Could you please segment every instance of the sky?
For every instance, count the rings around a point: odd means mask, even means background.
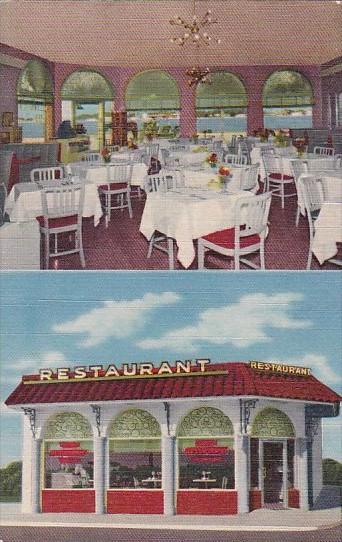
[[[213,362],[247,361],[251,360],[274,361],[311,367],[314,375],[337,392],[342,392],[341,345],[341,275],[337,272],[263,272],[172,272],[81,272],[0,273],[0,347],[1,391],[0,430],[1,441],[0,462],[2,466],[22,457],[21,425],[22,415],[13,412],[2,403],[18,384],[23,374],[37,373],[40,368],[85,365],[151,361],[157,365],[162,361],[208,358]],[[323,423],[323,456],[342,460],[341,439],[337,437],[341,429],[341,418],[326,418]]]

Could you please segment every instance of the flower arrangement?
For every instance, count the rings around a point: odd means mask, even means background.
[[[288,146],[289,142],[289,138],[286,131],[279,129],[281,130],[277,130],[275,134],[275,145],[279,147],[284,147]]]
[[[297,150],[299,156],[303,155],[306,149],[306,139],[304,138],[295,138],[292,142],[293,145]]]
[[[130,138],[129,140],[128,138],[127,145],[128,149],[133,150],[139,149],[138,148],[138,147],[134,142],[134,140]]]
[[[230,175],[230,170],[229,168],[225,166],[221,166],[218,171],[219,175],[223,177],[226,177]]]
[[[106,161],[106,163],[110,162],[110,158],[111,154],[108,148],[106,147],[104,147],[101,151],[101,155],[105,163]]]
[[[206,162],[213,168],[217,166],[218,158],[216,153],[212,153],[206,158]]]

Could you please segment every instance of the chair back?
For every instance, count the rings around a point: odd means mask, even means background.
[[[163,170],[159,174],[155,175],[147,175],[144,180],[144,189],[146,193],[157,192],[166,192],[182,185],[181,183],[183,182],[180,171]]]
[[[131,182],[133,166],[131,162],[126,162],[124,163],[111,163],[108,168],[108,182],[112,184],[113,183],[127,183],[129,187]]]
[[[102,157],[100,153],[92,152],[85,154],[82,158],[83,161],[92,162],[102,162]]]
[[[162,165],[166,165],[167,160],[170,156],[170,151],[168,149],[162,148],[161,147],[161,151]]]
[[[237,165],[247,165],[247,157],[242,155],[234,154],[226,154],[223,159],[224,162],[228,164]]]
[[[214,140],[213,143],[213,151],[219,151],[223,149],[223,140]]]
[[[335,152],[334,148],[331,147],[315,146],[313,150],[314,154],[318,154],[326,156],[334,156]]]
[[[171,147],[172,152],[189,152],[190,150],[190,146],[187,144],[176,144]]]
[[[82,219],[82,215],[84,203],[84,192],[85,190],[83,185],[77,185],[59,185],[55,187],[43,188],[41,191],[42,205],[44,220],[44,226],[48,228],[48,220],[52,218],[59,218],[76,215],[78,216],[78,223],[80,226]]]
[[[337,169],[342,168],[342,154],[335,154],[334,157],[334,169],[335,167]]]
[[[291,167],[294,178],[296,182],[297,182],[300,176],[308,172],[308,168],[307,163],[301,160],[291,160]]]
[[[251,159],[249,146],[245,140],[239,140],[238,143],[238,149],[237,154],[246,158],[246,163],[249,164],[251,163]]]
[[[63,167],[47,167],[45,168],[36,168],[31,170],[30,174],[30,178],[31,182],[35,182],[37,183],[57,180],[62,179],[64,175]]]
[[[145,154],[145,150],[141,149],[137,149],[130,151],[130,159],[132,163],[142,163]]]
[[[320,179],[313,175],[302,175],[298,181],[298,189],[301,193],[303,197],[306,214],[308,219],[310,239],[312,239],[314,234],[313,213],[320,210],[324,200],[324,188]]]
[[[270,175],[272,173],[278,173],[283,174],[283,166],[281,157],[275,154],[271,153],[266,153],[262,155],[266,175]]]
[[[250,165],[242,170],[241,179],[240,189],[243,190],[251,190],[256,187],[257,184],[259,168],[260,164],[256,163],[257,164]]]
[[[185,186],[185,182],[183,173],[181,169],[176,169],[173,167],[164,167],[161,171],[160,173],[165,177],[167,190],[170,190],[176,188],[183,187]]]
[[[222,479],[222,489],[227,489],[228,480],[227,476],[223,476]]]
[[[7,195],[7,191],[5,183],[0,183],[0,226],[2,226],[5,221],[5,206]]]
[[[265,237],[267,230],[268,218],[272,195],[270,191],[257,196],[242,198],[238,199],[235,208],[235,244],[239,243],[239,238],[257,234],[261,237]],[[240,227],[242,224],[243,228]]]
[[[152,143],[146,146],[146,152],[149,157],[158,158],[159,150],[159,144],[157,143]]]

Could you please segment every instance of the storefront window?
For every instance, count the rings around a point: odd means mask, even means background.
[[[113,422],[109,434],[109,488],[124,488],[157,489],[161,489],[161,434],[159,425],[157,421],[152,415],[145,411],[138,409],[131,409],[122,413]]]
[[[294,437],[295,433],[293,425],[288,416],[280,410],[272,408],[266,408],[258,413],[252,425],[251,435],[257,437]]]
[[[46,426],[43,450],[44,464],[44,487],[47,489],[70,489],[93,488],[93,474],[94,458],[91,426],[84,417],[77,413],[60,413],[49,419]]]
[[[234,448],[233,427],[231,421],[219,409],[202,407],[194,410],[184,417],[180,425],[178,434],[179,489],[233,489],[235,485],[234,474]]]

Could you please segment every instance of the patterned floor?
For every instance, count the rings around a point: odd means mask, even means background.
[[[168,258],[166,254],[158,250],[154,250],[150,259],[147,259],[148,242],[139,231],[139,227],[145,200],[132,199],[134,217],[130,220],[127,210],[114,212],[108,228],[106,228],[104,217],[95,229],[92,218],[83,220],[83,238],[87,270],[168,270]],[[266,269],[279,270],[305,270],[308,252],[308,228],[306,219],[301,216],[299,226],[295,227],[296,202],[294,197],[286,200],[286,207],[282,211],[279,198],[273,198],[269,219],[270,225],[269,235],[265,247]],[[79,256],[75,254],[50,260],[50,269],[76,270],[81,268]],[[206,258],[206,267],[210,269],[233,269],[232,259],[210,253]],[[320,266],[314,256],[311,270],[338,270],[337,266],[328,262]],[[182,265],[176,260],[175,269],[183,269]],[[197,269],[197,260],[196,258],[190,269]],[[252,260],[259,264],[258,255],[254,255]],[[242,264],[241,269],[250,269]]]

